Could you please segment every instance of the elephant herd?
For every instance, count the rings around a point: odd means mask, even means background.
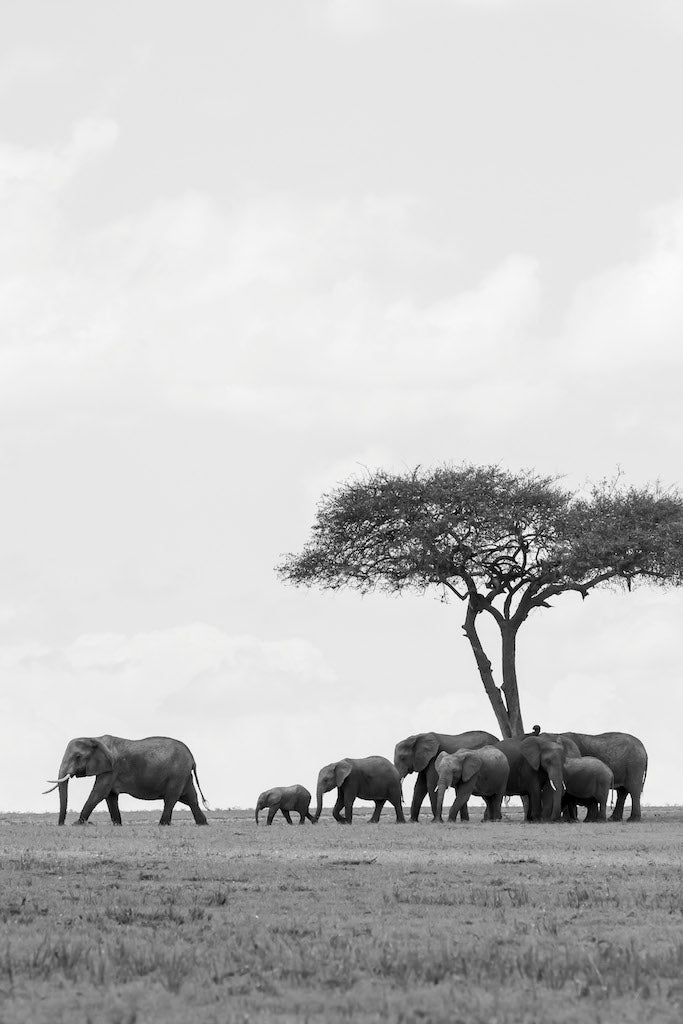
[[[316,814],[310,815],[311,793],[302,785],[270,788],[259,795],[254,813],[257,825],[260,812],[268,807],[267,825],[279,810],[291,825],[291,813],[298,813],[301,824],[320,819],[324,794],[337,788],[337,798],[332,813],[337,822],[351,824],[355,799],[373,801],[376,805],[370,821],[376,823],[387,800],[394,808],[397,822],[404,822],[401,780],[411,773],[417,773],[410,813],[410,821],[417,822],[425,796],[429,796],[434,821],[441,821],[446,789],[456,789],[448,820],[469,820],[467,805],[470,796],[478,796],[486,802],[485,820],[501,820],[503,797],[521,796],[527,821],[577,820],[577,806],[587,807],[585,821],[605,821],[610,790],[616,790],[617,798],[610,820],[621,821],[627,795],[631,800],[630,821],[641,820],[640,798],[647,770],[647,753],[641,740],[627,733],[611,732],[594,735],[578,733],[542,733],[537,725],[532,733],[502,741],[487,731],[476,730],[453,735],[431,732],[412,735],[396,744],[393,763],[383,756],[347,758],[325,765],[318,774]],[[142,800],[164,800],[160,825],[169,825],[176,802],[188,805],[198,826],[208,822],[199,806],[194,781],[205,805],[193,755],[183,742],[163,736],[132,740],[108,736],[75,738],[67,745],[53,789],[60,789],[59,825],[65,824],[68,782],[71,777],[96,776],[93,788],[75,824],[85,824],[95,807],[105,799],[114,825],[121,825],[118,796],[126,793]]]

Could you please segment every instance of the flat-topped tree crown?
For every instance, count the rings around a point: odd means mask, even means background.
[[[533,608],[550,607],[550,599],[571,590],[585,598],[592,588],[611,583],[630,588],[637,579],[660,585],[680,585],[683,566],[683,501],[677,491],[653,486],[622,488],[618,479],[593,485],[588,494],[571,493],[556,478],[527,471],[513,473],[496,466],[447,466],[398,474],[380,470],[346,482],[321,498],[310,538],[300,553],[287,555],[277,569],[282,578],[295,584],[335,589],[347,585],[364,592],[376,589],[399,592],[407,588],[422,590],[435,585],[463,601],[467,607],[463,629],[471,645],[483,683],[504,736],[523,733],[515,663],[516,633]],[[494,617],[501,634],[502,687],[496,686],[490,661],[483,649],[475,624],[482,611]]]

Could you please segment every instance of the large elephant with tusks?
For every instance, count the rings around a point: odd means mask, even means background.
[[[127,794],[141,800],[163,800],[164,806],[159,825],[170,825],[173,808],[177,802],[185,803],[190,809],[197,825],[207,825],[207,818],[199,807],[197,795],[192,778],[193,774],[205,807],[207,806],[197,777],[195,760],[189,748],[181,741],[173,738],[156,736],[133,740],[107,735],[96,737],[80,737],[70,740],[63,755],[57,779],[48,793],[58,787],[60,799],[59,825],[63,825],[66,817],[69,779],[95,775],[95,782],[75,824],[86,824],[93,810],[102,800],[106,800],[112,822],[116,826],[122,824],[118,803],[119,794]]]

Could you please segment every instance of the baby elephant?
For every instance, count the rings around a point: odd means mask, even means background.
[[[435,821],[442,822],[442,811],[445,792],[450,785],[456,789],[456,798],[449,812],[449,821],[455,822],[460,810],[472,795],[483,797],[486,804],[486,820],[502,820],[501,804],[506,791],[509,772],[509,762],[504,753],[495,747],[488,745],[475,750],[461,749],[452,754],[440,753],[434,762],[438,775]]]
[[[585,821],[606,821],[607,804],[610,790],[614,787],[613,771],[602,761],[592,756],[568,758],[563,764],[563,775],[565,790],[562,799],[562,808],[567,820],[577,820],[577,803],[588,807]]]
[[[267,825],[271,825],[275,815],[279,809],[288,823],[293,824],[290,814],[292,810],[300,815],[300,824],[304,824],[306,818],[313,822],[313,818],[308,811],[312,797],[310,792],[302,785],[297,784],[292,786],[272,788],[261,793],[258,798],[255,811],[255,819],[257,826],[259,821],[259,812],[268,806]]]

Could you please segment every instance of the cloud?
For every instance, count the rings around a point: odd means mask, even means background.
[[[612,268],[582,285],[577,291],[565,330],[564,347],[567,363],[574,368],[597,374],[618,376],[645,367],[652,373],[680,368],[683,358],[680,340],[683,329],[683,292],[679,284],[683,278],[683,200],[650,213],[646,221],[645,251],[638,259]]]
[[[272,760],[291,749],[301,755],[302,727],[320,733],[323,720],[343,697],[343,686],[312,643],[295,637],[269,641],[252,636],[231,636],[203,622],[189,625],[137,634],[88,634],[60,647],[32,644],[0,647],[0,667],[5,678],[13,680],[0,695],[0,726],[5,767],[25,758],[22,752],[30,742],[40,754],[32,756],[38,775],[24,773],[2,803],[5,810],[35,807],[42,778],[50,777],[70,736],[110,734],[134,737],[159,734],[175,735],[188,741],[203,768],[202,778],[213,778],[214,800],[247,804],[255,798],[250,778],[235,777],[236,764],[254,756],[250,751],[256,734],[273,745]]]
[[[41,79],[54,70],[59,63],[53,53],[47,49],[36,46],[28,47],[15,47],[0,59],[0,93],[5,92],[32,79]]]
[[[87,161],[107,151],[116,143],[119,133],[118,125],[111,118],[91,118],[80,119],[73,127],[70,139],[64,145],[46,149],[22,147],[6,143],[0,144],[0,202],[21,198],[21,189],[41,189],[51,192],[61,189],[74,177]]]
[[[314,17],[321,17],[324,24],[332,31],[343,35],[362,36],[373,34],[380,28],[383,20],[382,4],[376,0],[321,0],[317,0],[311,13]]]
[[[413,419],[431,414],[443,393],[473,387],[472,403],[481,401],[476,385],[483,377],[491,388],[518,378],[518,350],[534,322],[539,298],[537,267],[528,257],[512,254],[475,285],[450,289],[447,297],[434,293],[429,271],[453,263],[452,246],[430,246],[421,238],[416,204],[408,198],[319,201],[260,199],[237,209],[221,208],[199,192],[159,201],[145,213],[66,239],[56,209],[40,223],[54,226],[34,240],[0,294],[2,393],[7,404],[23,407],[47,401],[102,411],[108,405],[159,402],[170,408],[212,410],[240,417],[266,416],[300,426],[324,417],[344,422],[353,403],[356,417],[370,424],[393,417]],[[104,149],[116,136],[109,123],[84,123],[60,155],[27,153],[13,159],[21,179],[33,177],[44,182],[44,194],[71,175],[87,154]]]
[[[231,636],[205,623],[130,635],[112,633],[83,635],[65,647],[27,646],[0,648],[0,666],[14,677],[16,686],[4,697],[16,713],[33,700],[33,711],[39,704],[44,717],[57,720],[63,707],[70,707],[70,716],[85,730],[117,731],[102,720],[103,710],[126,730],[126,716],[134,712],[136,721],[160,718],[166,721],[188,720],[195,716],[205,722],[208,715],[229,710],[232,717],[260,713],[264,707],[275,713],[288,704],[294,691],[299,701],[313,697],[321,688],[334,689],[335,677],[321,656],[309,642],[296,638],[270,642],[251,636]],[[111,708],[102,697],[113,689],[116,694],[116,704],[128,711]]]

